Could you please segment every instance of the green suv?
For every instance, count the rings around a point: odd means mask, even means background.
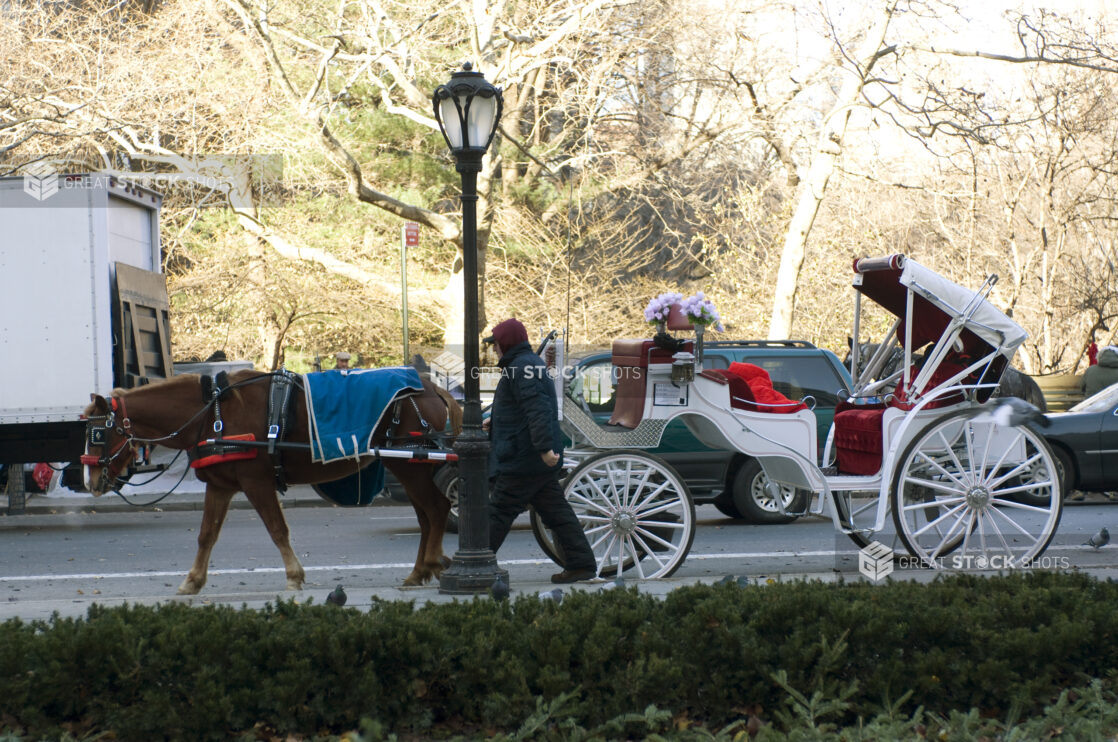
[[[648,450],[671,464],[685,481],[696,504],[713,504],[725,515],[755,523],[785,523],[795,518],[781,512],[773,497],[766,493],[764,473],[756,460],[743,454],[708,448],[696,440],[681,420],[674,420],[666,427],[659,446]],[[837,403],[848,396],[852,381],[848,371],[835,354],[805,341],[790,340],[776,341],[716,341],[704,343],[703,360],[706,369],[725,369],[733,362],[751,363],[764,368],[769,374],[776,390],[795,401],[810,395],[814,398],[819,440],[819,452],[823,451]],[[572,361],[575,384],[588,411],[601,423],[608,421],[614,406],[615,372],[609,352],[598,352]],[[803,511],[806,493],[786,489],[783,493],[785,511]],[[578,449],[567,451],[568,456],[578,457]]]

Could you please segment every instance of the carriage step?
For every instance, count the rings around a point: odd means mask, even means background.
[[[824,476],[837,476],[839,473],[837,466],[831,465],[833,466],[822,467],[820,471],[821,471]]]

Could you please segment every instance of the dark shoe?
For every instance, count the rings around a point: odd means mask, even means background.
[[[593,579],[597,576],[595,570],[590,568],[583,569],[565,570],[551,576],[551,583],[564,584]]]

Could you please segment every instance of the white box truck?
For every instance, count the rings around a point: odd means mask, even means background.
[[[159,227],[160,195],[105,173],[0,178],[0,462],[10,473],[34,462],[76,462],[84,449],[85,425],[80,416],[92,393],[108,394],[115,387],[132,387],[172,375],[166,286],[161,270]],[[23,506],[22,477],[8,477],[9,512],[19,512]]]

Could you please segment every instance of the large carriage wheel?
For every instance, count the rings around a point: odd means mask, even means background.
[[[1050,544],[1062,514],[1061,490],[1056,459],[1044,438],[1029,428],[999,426],[987,417],[963,410],[930,423],[914,438],[898,461],[892,493],[893,518],[899,535],[910,553],[926,565],[954,569],[1008,569],[1029,566]]]
[[[587,459],[570,474],[565,483],[565,495],[577,514],[596,557],[599,575],[610,577],[632,570],[632,576],[644,579],[668,577],[676,571],[686,558],[694,537],[695,517],[694,505],[685,483],[670,465],[657,457],[639,452],[606,452]],[[542,549],[560,564],[565,562],[558,543],[534,511],[531,518],[533,532]]]

